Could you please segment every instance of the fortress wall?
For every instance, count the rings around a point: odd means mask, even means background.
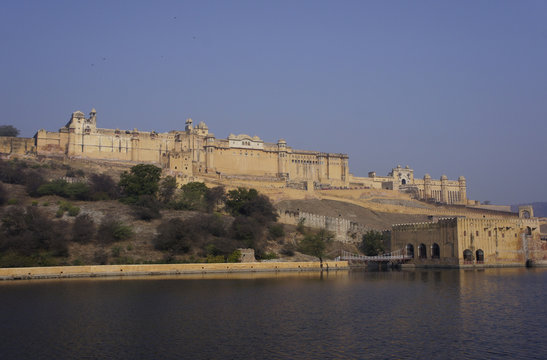
[[[340,217],[332,217],[305,212],[285,210],[278,210],[279,222],[292,225],[297,225],[304,218],[304,226],[316,229],[325,229],[331,232],[335,235],[335,240],[343,242],[351,242],[360,241],[361,235],[365,233],[368,230],[362,225]]]
[[[432,264],[445,265],[454,265],[458,264],[456,251],[457,233],[457,225],[455,219],[447,219],[432,223],[421,223],[397,225],[393,225],[391,236],[391,251],[405,249],[408,244],[413,245],[414,258],[411,262],[418,265]],[[434,243],[439,246],[440,253],[438,259],[432,259],[432,252]],[[426,259],[419,259],[419,247],[421,244],[425,245],[426,253]]]
[[[0,137],[0,153],[7,154],[11,154],[24,155],[31,152],[34,152],[35,148],[35,141],[33,138],[11,137]]]
[[[227,263],[181,264],[126,265],[109,265],[75,266],[36,267],[22,268],[0,268],[0,280],[58,278],[94,277],[105,276],[128,276],[161,275],[196,274],[219,273],[260,272],[303,271],[318,271],[327,269],[332,270],[347,270],[349,266],[347,261],[324,261],[322,269],[320,262],[275,262]]]
[[[229,149],[215,149],[213,153],[214,161],[213,169],[223,174],[244,174],[254,176],[277,176],[278,170],[278,154],[274,152],[252,149],[244,149],[233,148]]]

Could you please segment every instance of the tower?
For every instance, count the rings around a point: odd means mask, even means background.
[[[448,179],[446,175],[442,175],[440,179],[441,181],[441,197],[440,201],[443,203],[449,203],[448,194],[448,189],[447,185]]]
[[[424,199],[425,201],[429,201],[432,197],[431,181],[431,177],[429,174],[425,174],[423,179],[424,181]]]
[[[464,176],[460,176],[458,179],[459,187],[459,200],[461,204],[467,204],[466,189],[466,180]]]
[[[287,170],[287,155],[286,142],[284,139],[280,139],[277,144],[278,146],[278,176],[283,177],[288,177]]]

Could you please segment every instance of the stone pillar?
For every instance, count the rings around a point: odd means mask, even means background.
[[[464,176],[460,176],[458,179],[459,185],[459,199],[461,204],[467,204],[466,187],[466,180]]]
[[[431,178],[429,174],[425,174],[424,179],[424,200],[428,201],[428,200],[432,198],[431,185]]]
[[[135,161],[135,162],[139,161],[139,134],[137,129],[135,128],[132,133],[131,142],[131,161]]]
[[[441,179],[441,200],[440,198],[441,203],[449,203],[448,195],[448,191],[447,182],[448,180],[446,175],[442,175],[440,181]]]

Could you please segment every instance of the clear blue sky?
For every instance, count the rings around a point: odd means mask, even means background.
[[[294,148],[349,153],[351,173],[364,176],[372,170],[383,176],[395,165],[410,165],[421,178],[426,172],[438,179],[443,173],[454,179],[463,174],[467,178],[469,198],[504,204],[547,200],[547,1],[78,1],[5,1],[0,2],[0,104],[3,111],[0,124],[13,124],[21,130],[21,136],[31,136],[39,129],[58,130],[75,110],[97,109],[99,127],[164,131],[183,128],[186,117],[205,122],[217,137],[226,137],[230,132],[257,135],[269,142],[283,137]]]

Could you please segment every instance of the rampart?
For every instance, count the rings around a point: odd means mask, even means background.
[[[303,221],[303,225],[316,229],[325,229],[331,232],[335,235],[335,240],[343,242],[359,242],[363,234],[370,230],[363,225],[340,217],[333,217],[305,212],[281,209],[277,211],[279,216],[278,221],[285,224],[294,225],[298,225],[300,221]]]
[[[104,265],[37,267],[21,268],[0,268],[0,280],[40,279],[51,278],[72,278],[126,276],[176,275],[187,274],[226,273],[251,272],[274,272],[297,271],[345,270],[349,268],[347,261],[323,261],[323,268],[320,262],[265,262],[243,263],[172,264],[142,265]]]

